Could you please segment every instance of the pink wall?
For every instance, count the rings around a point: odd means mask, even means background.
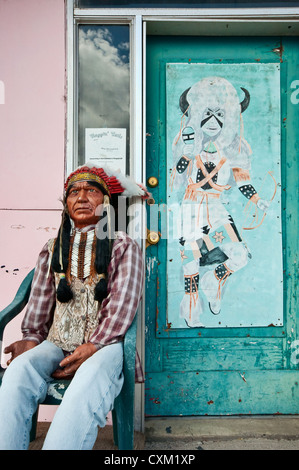
[[[12,300],[21,281],[34,266],[39,252],[48,239],[56,235],[60,222],[61,197],[63,192],[65,144],[65,0],[0,0],[0,151],[1,173],[0,200],[0,311]],[[17,318],[5,330],[4,346],[20,338],[20,327],[21,318]],[[40,420],[50,419],[50,414],[46,411],[40,414]],[[3,357],[2,366],[7,360]]]

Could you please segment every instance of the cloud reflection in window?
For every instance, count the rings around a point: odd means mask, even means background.
[[[101,128],[105,127],[126,128],[129,137],[130,84],[129,25],[81,25],[79,29],[79,61],[78,66],[79,82],[78,119],[79,123],[78,136],[78,154],[79,164],[84,163],[85,158],[84,143],[85,128]]]

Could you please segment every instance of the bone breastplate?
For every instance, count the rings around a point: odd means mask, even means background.
[[[99,304],[94,298],[94,290],[99,278],[93,267],[95,246],[94,230],[85,233],[77,232],[71,239],[70,249],[69,266],[67,276],[73,293],[73,297],[68,303],[61,303],[56,298],[56,306],[52,325],[49,332],[47,339],[66,351],[72,351],[82,344],[88,342],[98,325],[99,320],[98,318]],[[54,273],[56,290],[60,280],[59,274]],[[49,243],[49,251],[51,247]]]

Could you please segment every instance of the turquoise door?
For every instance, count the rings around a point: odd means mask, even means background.
[[[149,244],[146,250],[146,374],[145,416],[299,413],[299,360],[298,309],[296,305],[296,255],[298,251],[298,106],[299,99],[297,75],[299,63],[298,40],[294,38],[241,38],[149,37],[147,48],[147,113],[146,120],[147,142],[147,175],[154,201],[148,207]]]

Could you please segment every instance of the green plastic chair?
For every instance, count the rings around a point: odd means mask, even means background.
[[[126,334],[124,340],[124,364],[123,368],[124,376],[124,384],[121,392],[114,402],[114,408],[112,412],[113,430],[114,443],[121,450],[133,450],[134,446],[134,403],[135,381],[135,362],[136,340],[137,320],[135,315],[134,320]],[[21,284],[14,299],[5,309],[0,312],[0,341],[3,342],[3,334],[5,326],[17,315],[24,309],[29,299],[34,272],[34,268],[25,278]],[[54,380],[49,386],[47,396],[42,404],[53,405],[59,405],[71,380]],[[35,440],[38,409],[32,419],[32,427],[30,437],[30,441]],[[0,386],[5,370],[0,365]]]

